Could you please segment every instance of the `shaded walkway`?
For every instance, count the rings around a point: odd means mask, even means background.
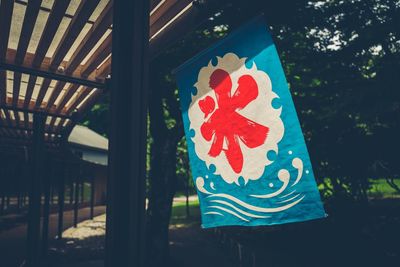
[[[2,267],[11,267],[20,266],[24,259],[26,250],[26,238],[27,224],[25,223],[14,228],[9,229],[0,233],[0,243],[1,259]],[[49,218],[49,239],[54,238],[57,234],[58,214],[51,214]],[[73,226],[73,210],[64,212],[64,230],[72,226]],[[79,214],[78,221],[82,221],[88,219],[90,215],[90,207],[86,207],[79,210]],[[105,206],[97,206],[94,211],[95,216],[105,213]]]

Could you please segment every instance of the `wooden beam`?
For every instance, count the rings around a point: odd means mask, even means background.
[[[45,58],[45,56],[52,42],[63,17],[69,5],[70,0],[66,0],[64,1],[56,1],[52,9],[43,32],[40,39],[39,43],[32,61],[33,68],[40,68]],[[26,93],[24,107],[27,108],[32,96],[37,77],[33,75],[30,75]],[[45,87],[47,92],[47,87]],[[46,94],[44,92],[43,96]]]
[[[96,71],[96,78],[98,78],[103,80],[108,77],[107,76],[111,74],[111,68],[112,56],[110,56]]]
[[[89,19],[91,15],[97,6],[100,0],[82,0],[76,12],[74,18],[73,18],[55,51],[50,67],[51,70],[56,70],[68,52],[78,36]]]
[[[49,70],[36,69],[22,65],[18,65],[2,62],[0,62],[0,70],[7,70],[15,72],[23,73],[27,74],[55,80],[79,84],[87,86],[95,87],[100,89],[104,87],[104,84],[96,81],[80,78],[82,77],[69,76],[62,73],[47,71]]]
[[[17,53],[15,59],[15,64],[20,65],[23,63],[24,59],[31,37],[34,28],[38,15],[40,6],[42,1],[37,0],[39,1],[28,1],[28,4],[25,13],[20,36],[17,49]]]
[[[166,1],[150,18],[150,36],[152,36],[165,26],[166,24],[178,14],[186,7],[193,2],[191,1],[193,0],[184,0],[176,1],[178,0],[174,0],[172,1]],[[152,17],[156,17],[153,20]]]
[[[66,68],[66,73],[73,73],[83,60],[106,32],[112,23],[112,8],[113,2],[110,0],[107,5],[101,13],[94,24],[74,52],[69,61]]]
[[[82,68],[81,72],[81,76],[84,77],[88,77],[91,73],[95,71],[100,64],[111,54],[112,46],[111,47],[112,41],[112,34],[110,33],[101,45],[100,45]]]
[[[56,100],[58,96],[61,92],[66,84],[66,82],[62,81],[58,81],[51,94],[48,100],[47,104],[45,108],[47,110],[51,108]]]
[[[54,5],[48,18],[46,25],[42,34],[31,65],[35,68],[39,68],[41,66],[47,52],[52,42],[60,24],[65,13],[70,3],[70,0],[65,0],[61,1],[55,1]]]
[[[12,0],[2,0],[0,4],[0,61],[2,61],[5,59],[8,46],[9,36],[11,27],[12,13],[13,13],[14,1]]]
[[[28,47],[33,31],[38,16],[40,5],[41,7],[41,1],[29,1],[25,13],[20,36],[16,53],[15,60],[15,65],[20,65],[23,63]],[[13,105],[17,106],[18,102],[21,85],[21,73],[14,72],[13,91]]]

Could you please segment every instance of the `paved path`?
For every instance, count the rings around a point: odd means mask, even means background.
[[[0,259],[1,267],[17,267],[22,263],[25,256],[26,241],[26,237],[27,225],[23,224],[16,227],[0,233]],[[49,238],[54,238],[57,234],[58,214],[51,214],[49,221]],[[64,230],[72,226],[73,226],[73,210],[68,211],[64,212]],[[79,209],[79,213],[78,222],[88,219],[90,215],[90,207]],[[99,206],[95,208],[95,216],[105,213],[105,206]]]

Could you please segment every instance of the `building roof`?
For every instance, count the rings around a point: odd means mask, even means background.
[[[97,150],[101,150],[106,151],[108,150],[108,139],[92,130],[87,127],[80,125],[76,125],[73,129],[68,139],[68,142],[72,145],[77,145],[81,147],[90,148]]]

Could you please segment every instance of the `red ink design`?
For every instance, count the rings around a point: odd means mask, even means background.
[[[214,111],[215,105],[214,99],[208,96],[199,102],[199,106],[206,118],[210,113],[214,112],[207,121],[203,123],[200,129],[203,137],[208,141],[212,140],[212,144],[208,154],[213,157],[217,157],[223,150],[230,165],[236,173],[240,173],[243,167],[243,155],[239,143],[239,138],[248,148],[255,148],[262,145],[266,140],[269,128],[259,124],[241,115],[237,112],[245,107],[258,97],[258,87],[256,81],[249,75],[244,75],[239,78],[238,83],[239,85],[234,94],[231,96],[232,82],[229,73],[221,69],[217,69],[211,74],[209,85],[214,90],[218,104],[218,108]],[[225,139],[228,148],[223,149],[223,143]]]

